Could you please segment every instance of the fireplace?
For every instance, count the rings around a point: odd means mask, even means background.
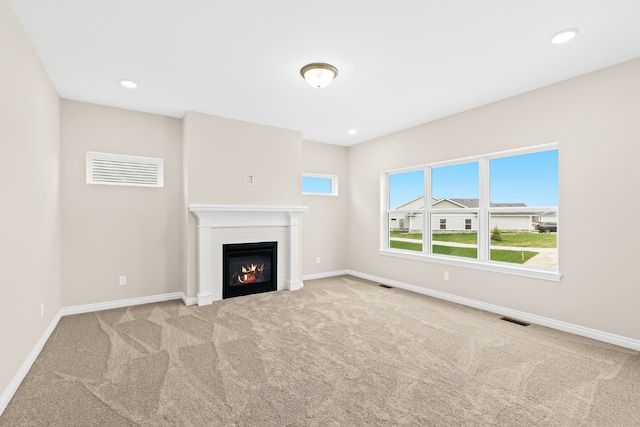
[[[192,204],[188,208],[197,218],[198,247],[197,252],[198,269],[196,297],[192,297],[190,293],[186,304],[207,305],[223,299],[223,284],[224,280],[223,267],[223,245],[234,244],[277,241],[277,263],[274,257],[277,268],[276,290],[299,290],[304,285],[300,277],[300,216],[309,209],[303,206],[235,205],[218,205]]]
[[[271,291],[275,291],[277,287],[277,242],[261,242],[257,243],[223,244],[223,299]]]

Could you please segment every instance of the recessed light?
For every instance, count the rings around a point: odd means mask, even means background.
[[[562,44],[567,42],[575,38],[578,32],[578,29],[572,28],[570,29],[566,29],[558,32],[552,36],[551,41],[554,44]]]
[[[350,135],[354,135],[358,133],[358,130],[356,129],[350,129],[347,131]]]
[[[135,82],[131,80],[127,79],[120,79],[119,81],[122,86],[127,89],[136,89],[138,86],[139,85]]]

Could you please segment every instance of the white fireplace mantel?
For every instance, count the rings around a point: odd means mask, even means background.
[[[198,291],[197,295],[198,305],[206,305],[222,298],[222,283],[220,275],[215,275],[211,266],[213,255],[213,249],[212,236],[216,229],[239,227],[287,227],[289,231],[288,236],[289,243],[288,260],[288,273],[285,281],[289,290],[296,290],[303,287],[299,269],[300,252],[299,243],[300,232],[299,227],[299,216],[308,211],[308,207],[302,206],[241,205],[190,204],[188,209],[198,218]]]

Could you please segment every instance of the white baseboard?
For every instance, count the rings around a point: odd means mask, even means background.
[[[3,412],[32,366],[38,356],[57,325],[61,317],[60,311],[58,312],[25,360],[18,371],[14,376],[7,387],[0,396],[0,417]]]
[[[459,304],[472,307],[502,315],[515,318],[539,325],[608,343],[638,351],[640,351],[640,340],[633,339],[589,328],[532,314],[459,296],[425,288],[401,282],[350,270],[349,269],[347,274],[364,279],[399,288]]]
[[[62,308],[60,311],[61,316],[99,311],[110,309],[160,302],[181,299],[184,301],[188,299],[183,292],[175,292],[173,293],[162,294],[156,295],[105,302],[67,307]]]
[[[189,306],[198,304],[198,297],[188,297],[183,293],[181,293],[181,298],[185,305]]]
[[[337,270],[339,271],[335,271],[319,273],[306,275],[303,276],[303,280],[312,280],[326,278],[333,277],[350,274],[350,270]]]

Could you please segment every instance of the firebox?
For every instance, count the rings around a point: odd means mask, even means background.
[[[223,244],[223,298],[229,298],[277,290],[277,242],[259,242],[261,243]]]

